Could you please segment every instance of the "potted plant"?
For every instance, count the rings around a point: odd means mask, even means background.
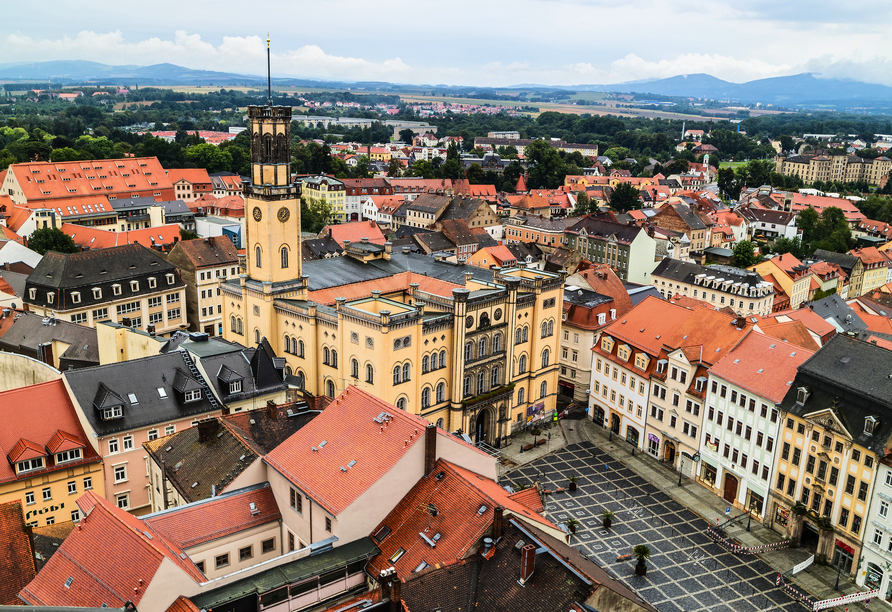
[[[535,447],[537,443],[537,439],[540,434],[541,434],[541,430],[537,428],[534,428],[530,430],[531,435],[534,437],[533,445],[535,449]]]
[[[600,514],[602,520],[602,524],[605,529],[609,529],[612,524],[612,520],[616,514],[614,512],[604,509]]]
[[[571,534],[575,534],[577,528],[581,523],[576,519],[571,517],[571,518],[567,520],[565,524],[568,528]]]
[[[574,475],[568,477],[569,487],[568,486],[569,491],[576,491],[577,489],[577,483],[578,477]]]
[[[639,576],[645,576],[647,568],[646,563],[651,554],[651,552],[647,546],[643,544],[639,544],[633,548],[632,554],[637,559],[637,563],[635,567],[635,574]]]

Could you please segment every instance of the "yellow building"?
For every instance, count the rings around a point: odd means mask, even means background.
[[[803,302],[808,300],[811,283],[813,276],[819,282],[818,278],[792,254],[787,253],[761,262],[747,269],[757,271],[763,278],[770,281],[770,276],[779,285],[790,299],[790,308],[797,309]]]
[[[63,381],[59,379],[0,393],[0,419],[16,425],[4,427],[0,433],[0,444],[7,460],[0,462],[0,503],[17,500],[22,503],[26,524],[33,527],[80,520],[81,516],[75,502],[84,491],[92,490],[102,497],[105,493],[102,460],[89,443],[76,414],[76,410],[67,393]]]
[[[845,155],[800,155],[785,157],[778,155],[775,159],[777,173],[787,176],[798,176],[807,184],[811,184],[817,181],[826,181],[849,182],[863,181],[873,185],[878,185],[883,177],[889,174],[892,164],[892,160],[884,156],[873,159],[869,159]]]
[[[324,201],[330,205],[334,219],[341,221],[345,221],[346,188],[344,182],[323,174],[319,176],[306,178],[302,180],[302,190],[303,196],[310,198]],[[246,212],[248,208],[248,204],[246,201]]]
[[[478,440],[497,445],[516,422],[555,408],[557,392],[557,339],[560,332],[563,275],[518,268],[482,270],[438,262],[424,256],[393,252],[390,246],[357,241],[346,246],[343,258],[300,263],[299,198],[283,172],[280,180],[275,171],[277,162],[254,152],[253,181],[246,189],[248,271],[238,279],[222,283],[225,339],[247,344],[267,337],[278,355],[284,355],[289,380],[310,395],[334,396],[353,384],[394,405],[451,429],[472,433]],[[250,107],[251,131],[262,135],[279,118],[286,135],[290,125],[290,108]]]
[[[848,572],[853,571],[866,535],[873,535],[873,529],[867,523],[867,514],[876,481],[878,463],[885,455],[892,429],[892,384],[885,371],[877,371],[874,364],[888,359],[886,349],[843,335],[837,335],[800,367],[780,407],[779,440],[766,520],[767,525],[800,543],[801,547],[816,552],[819,557]]]
[[[890,263],[886,256],[875,247],[868,247],[866,248],[860,248],[850,251],[849,254],[857,258],[862,262],[864,271],[859,295],[865,295],[887,283],[887,275]]]

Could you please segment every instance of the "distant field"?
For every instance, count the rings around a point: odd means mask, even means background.
[[[726,162],[722,161],[724,162],[720,162],[719,167],[720,169],[725,168],[735,168],[746,165],[748,163],[740,161],[734,162]]]

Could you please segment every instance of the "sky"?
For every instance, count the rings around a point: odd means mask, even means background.
[[[441,84],[497,87],[524,84],[560,85],[605,84],[704,72],[734,82],[809,72],[892,86],[892,4],[886,0],[862,0],[856,3],[789,0],[711,0],[699,3],[658,0],[512,0],[503,3],[473,0],[328,0],[321,2],[265,0],[261,2],[157,0],[141,3],[100,1],[86,5],[60,0],[42,0],[39,10],[29,2],[10,3],[0,23],[0,63],[80,59],[116,65],[170,63],[190,68],[249,74],[265,74],[265,39],[268,31],[272,41],[272,71],[275,76],[356,81],[373,80],[417,84]]]

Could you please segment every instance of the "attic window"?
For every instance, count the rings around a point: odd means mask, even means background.
[[[135,394],[133,393],[128,393],[128,400],[130,401],[131,405],[136,405],[139,403],[137,398]]]
[[[139,282],[134,280],[135,281],[130,281],[130,286],[132,291],[135,292],[139,291]]]
[[[156,288],[156,280],[154,277],[150,277],[148,280],[148,284],[149,288]]]
[[[184,397],[184,401],[187,402],[196,401],[201,399],[201,390],[191,390],[185,392]]]
[[[809,390],[805,387],[799,387],[797,390],[797,403],[804,404],[807,399],[809,395]]]
[[[166,275],[167,283],[170,285],[174,284],[174,275],[172,274],[168,274]]]
[[[864,429],[864,433],[868,435],[873,435],[879,421],[873,416],[869,416],[865,418]]]
[[[113,291],[113,295],[117,296],[121,295],[122,290],[120,284],[113,284],[112,287]]]
[[[102,292],[101,288],[95,287],[92,290],[93,295],[94,299],[101,299],[102,297]]]
[[[68,577],[64,584],[65,588],[70,588],[70,587],[73,582],[73,577]]]
[[[158,394],[161,399],[165,399],[167,398],[167,394],[166,390],[162,387],[158,387],[157,390]]]
[[[383,541],[391,532],[391,529],[385,525],[381,527],[378,531],[374,533],[372,537],[379,543]]]
[[[664,359],[658,361],[657,366],[657,373],[660,374],[664,373],[666,371],[666,367],[668,363],[668,361]]]
[[[80,303],[81,301],[81,296],[80,292],[76,291],[75,291],[71,293],[72,302],[75,303]]]
[[[29,291],[29,299],[34,300],[36,297],[36,291],[38,291],[34,288],[30,288]]]
[[[112,407],[103,409],[102,414],[103,420],[109,420],[117,418],[121,418],[123,415],[122,406],[114,406]]]
[[[396,563],[405,553],[405,549],[401,547],[388,559],[392,563]]]
[[[46,295],[46,299],[47,303],[52,303],[54,300],[55,293],[53,292],[48,292]]]

